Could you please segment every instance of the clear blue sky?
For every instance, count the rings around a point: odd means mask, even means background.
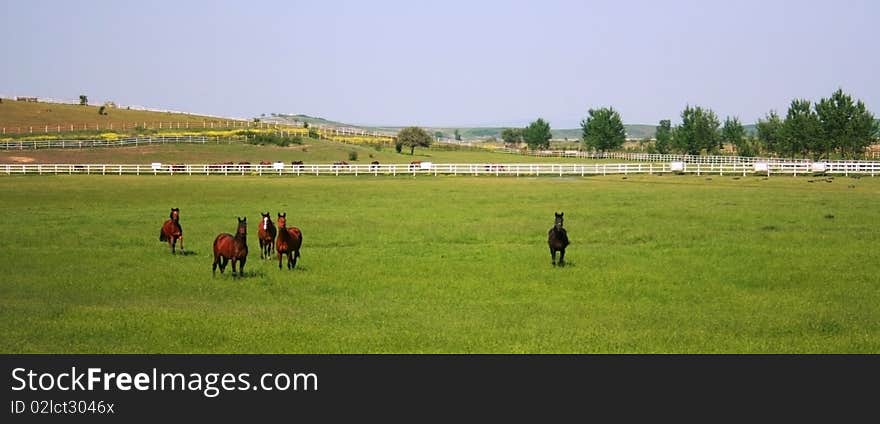
[[[476,1],[215,1],[52,1],[0,0],[0,94],[71,98],[87,93],[89,99],[229,116],[250,117],[272,112],[301,113],[359,124],[445,126],[486,126],[523,125],[540,116],[550,121],[554,128],[575,128],[591,107],[614,106],[627,123],[654,123],[664,118],[676,121],[685,104],[709,106],[722,118],[731,114],[750,124],[773,108],[783,113],[793,97],[817,100],[840,88],[865,102],[875,115],[880,114],[880,7],[879,1]]]

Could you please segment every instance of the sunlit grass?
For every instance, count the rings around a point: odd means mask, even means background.
[[[747,178],[672,176],[565,178],[427,177],[151,177],[47,176],[0,178],[0,263],[6,264],[0,283],[0,336],[3,352],[656,352],[880,352],[880,293],[877,276],[880,179],[837,179],[832,183],[809,183],[809,178]],[[287,212],[290,223],[303,229],[302,257],[295,271],[278,270],[277,261],[260,261],[256,236],[259,211]],[[217,233],[234,231],[237,215],[250,218],[250,253],[244,279],[211,274],[211,242]],[[552,268],[545,240],[555,211],[564,211],[571,241],[566,268]],[[172,256],[157,235],[170,207],[180,207],[188,255]]]

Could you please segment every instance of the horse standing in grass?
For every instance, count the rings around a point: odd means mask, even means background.
[[[286,212],[283,214],[279,213],[277,219],[279,231],[276,240],[276,250],[278,254],[279,268],[282,269],[282,256],[287,255],[287,266],[289,270],[295,268],[297,260],[300,256],[300,248],[302,244],[302,232],[296,227],[287,228],[286,223]]]
[[[261,252],[261,259],[270,259],[277,232],[276,228],[271,220],[269,211],[266,213],[261,213],[262,219],[258,231],[258,236]]]
[[[179,239],[181,245],[180,252],[184,251],[182,232],[182,228],[179,222],[179,208],[172,208],[170,212],[169,219],[165,221],[160,231],[159,241],[168,242],[172,254],[175,254],[175,249],[176,243]]]
[[[212,267],[212,274],[214,274],[219,263],[221,274],[223,273],[228,262],[232,260],[232,272],[234,277],[236,270],[236,262],[240,263],[238,271],[239,276],[243,275],[243,270],[245,265],[248,252],[247,241],[247,223],[245,218],[238,218],[238,227],[235,236],[227,233],[221,233],[215,239],[213,244],[214,260]]]
[[[566,230],[563,227],[563,213],[555,213],[555,223],[548,233],[548,243],[551,255],[553,266],[557,265],[556,256],[556,251],[560,252],[559,262],[557,263],[561,266],[564,266],[565,248],[569,245],[569,241]]]

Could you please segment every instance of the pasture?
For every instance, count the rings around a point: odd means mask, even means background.
[[[319,163],[328,164],[337,161],[366,164],[376,160],[384,164],[396,163],[405,164],[415,160],[451,163],[584,163],[585,159],[541,157],[502,153],[481,149],[464,149],[458,150],[445,146],[428,149],[418,148],[413,155],[396,153],[393,147],[380,148],[307,138],[302,145],[293,145],[285,147],[268,145],[264,146],[235,142],[196,144],[173,144],[132,147],[107,148],[18,150],[0,150],[0,163],[89,163],[148,164],[152,162],[201,164],[208,163],[248,161],[252,163],[263,161],[280,161],[288,163],[298,160],[311,164]],[[357,152],[358,161],[349,159],[349,152]],[[622,162],[618,159],[610,159],[603,162]]]
[[[666,176],[568,178],[420,177],[204,177],[66,176],[0,177],[0,261],[4,266],[0,287],[0,350],[4,353],[420,353],[424,352],[561,353],[880,353],[880,295],[877,266],[880,255],[880,178],[833,178],[833,182],[807,177],[744,177]],[[277,260],[260,261],[257,238],[260,211],[287,212],[288,223],[303,230],[302,255],[295,270],[278,270]],[[244,278],[211,274],[212,242],[217,233],[236,230],[236,216],[248,216],[249,254]],[[569,238],[565,267],[552,268],[546,239],[556,211],[563,211]],[[157,236],[172,207],[179,208],[187,254],[173,256]]]

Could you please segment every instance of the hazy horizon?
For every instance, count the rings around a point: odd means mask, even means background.
[[[402,1],[367,3],[346,1],[310,2],[137,2],[115,1],[59,2],[55,1],[3,2],[2,53],[7,65],[0,68],[0,94],[72,99],[84,93],[92,100],[243,118],[273,113],[302,114],[348,123],[373,126],[488,127],[521,126],[541,116],[555,128],[577,128],[590,108],[613,106],[627,124],[654,125],[663,118],[676,122],[686,104],[712,108],[721,119],[733,115],[749,125],[772,109],[784,114],[792,98],[821,99],[839,88],[865,103],[876,116],[880,110],[880,86],[876,80],[880,59],[876,52],[880,3],[868,1],[746,1],[735,4],[692,1],[653,2],[499,1],[420,4]]]

